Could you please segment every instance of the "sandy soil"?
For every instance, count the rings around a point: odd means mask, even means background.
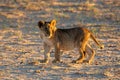
[[[120,1],[118,0],[92,0],[89,2],[86,0],[31,0],[0,0],[0,80],[119,80],[120,76]],[[93,44],[95,43],[91,41],[92,46],[95,50],[96,51],[96,55],[93,63],[91,64],[81,63],[83,64],[75,64],[71,63],[72,60],[77,58],[78,54],[76,51],[71,52],[63,54],[62,58],[63,62],[64,63],[51,63],[54,58],[54,52],[51,52],[51,56],[50,63],[46,64],[42,64],[38,62],[44,58],[43,53],[43,51],[44,53],[42,40],[40,38],[39,34],[40,32],[37,26],[37,22],[40,20],[44,20],[49,21],[53,19],[57,19],[57,27],[62,28],[67,28],[71,27],[80,26],[85,27],[92,31],[101,43],[105,45],[105,49],[101,50]]]

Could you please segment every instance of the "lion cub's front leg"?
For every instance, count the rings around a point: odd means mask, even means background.
[[[54,58],[53,63],[60,62],[60,49],[59,44],[58,42],[55,46],[55,60]]]
[[[50,52],[51,46],[50,46],[45,43],[44,44],[44,51],[45,49],[44,54],[44,60],[40,61],[43,63],[48,63],[49,61],[50,56]]]

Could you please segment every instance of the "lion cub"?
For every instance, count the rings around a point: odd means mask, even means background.
[[[93,49],[92,49],[88,43],[88,41],[91,37],[100,48],[104,48],[104,46],[98,43],[98,42],[93,35],[88,29],[80,27],[73,28],[67,29],[60,29],[56,28],[56,20],[53,20],[49,22],[41,21],[38,22],[38,25],[41,32],[40,32],[41,34],[40,35],[43,40],[44,44],[44,54],[45,60],[44,58],[43,62],[48,63],[50,56],[50,52],[51,48],[54,48],[55,50],[55,58],[53,62],[57,62],[58,61],[59,63],[60,59],[60,51],[63,50],[61,51],[66,51],[71,50],[77,48],[80,54],[78,59],[73,61],[73,62],[78,63],[84,62],[83,61],[84,59],[86,54],[86,50],[85,52],[86,47],[90,49],[92,51],[92,55],[91,55],[89,60],[88,63],[91,63],[92,59],[93,60],[95,53]]]

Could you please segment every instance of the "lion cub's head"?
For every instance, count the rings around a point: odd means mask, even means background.
[[[52,38],[54,34],[54,33],[56,30],[56,20],[53,20],[49,22],[43,21],[39,21],[38,24],[40,30],[44,33],[46,37]]]

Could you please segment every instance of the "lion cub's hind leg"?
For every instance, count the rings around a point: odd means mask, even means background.
[[[79,48],[79,56],[77,60],[73,60],[72,63],[82,63],[85,58],[85,54],[86,54],[85,50],[85,46],[84,48],[83,46]],[[87,46],[85,44],[82,45]]]
[[[77,60],[76,59],[76,63],[82,63],[85,57],[86,52],[85,51],[85,50],[80,48],[79,54],[80,53],[81,54]]]
[[[92,47],[88,44],[87,43],[88,48],[92,51],[92,53],[89,57],[88,63],[91,64],[94,59],[95,53],[95,52]]]
[[[81,42],[80,41],[79,52],[81,56],[77,59],[76,63],[77,62],[78,63],[82,63],[85,58],[86,52],[85,50],[86,48],[87,43],[90,37],[90,34],[86,32],[85,32],[84,36]]]

